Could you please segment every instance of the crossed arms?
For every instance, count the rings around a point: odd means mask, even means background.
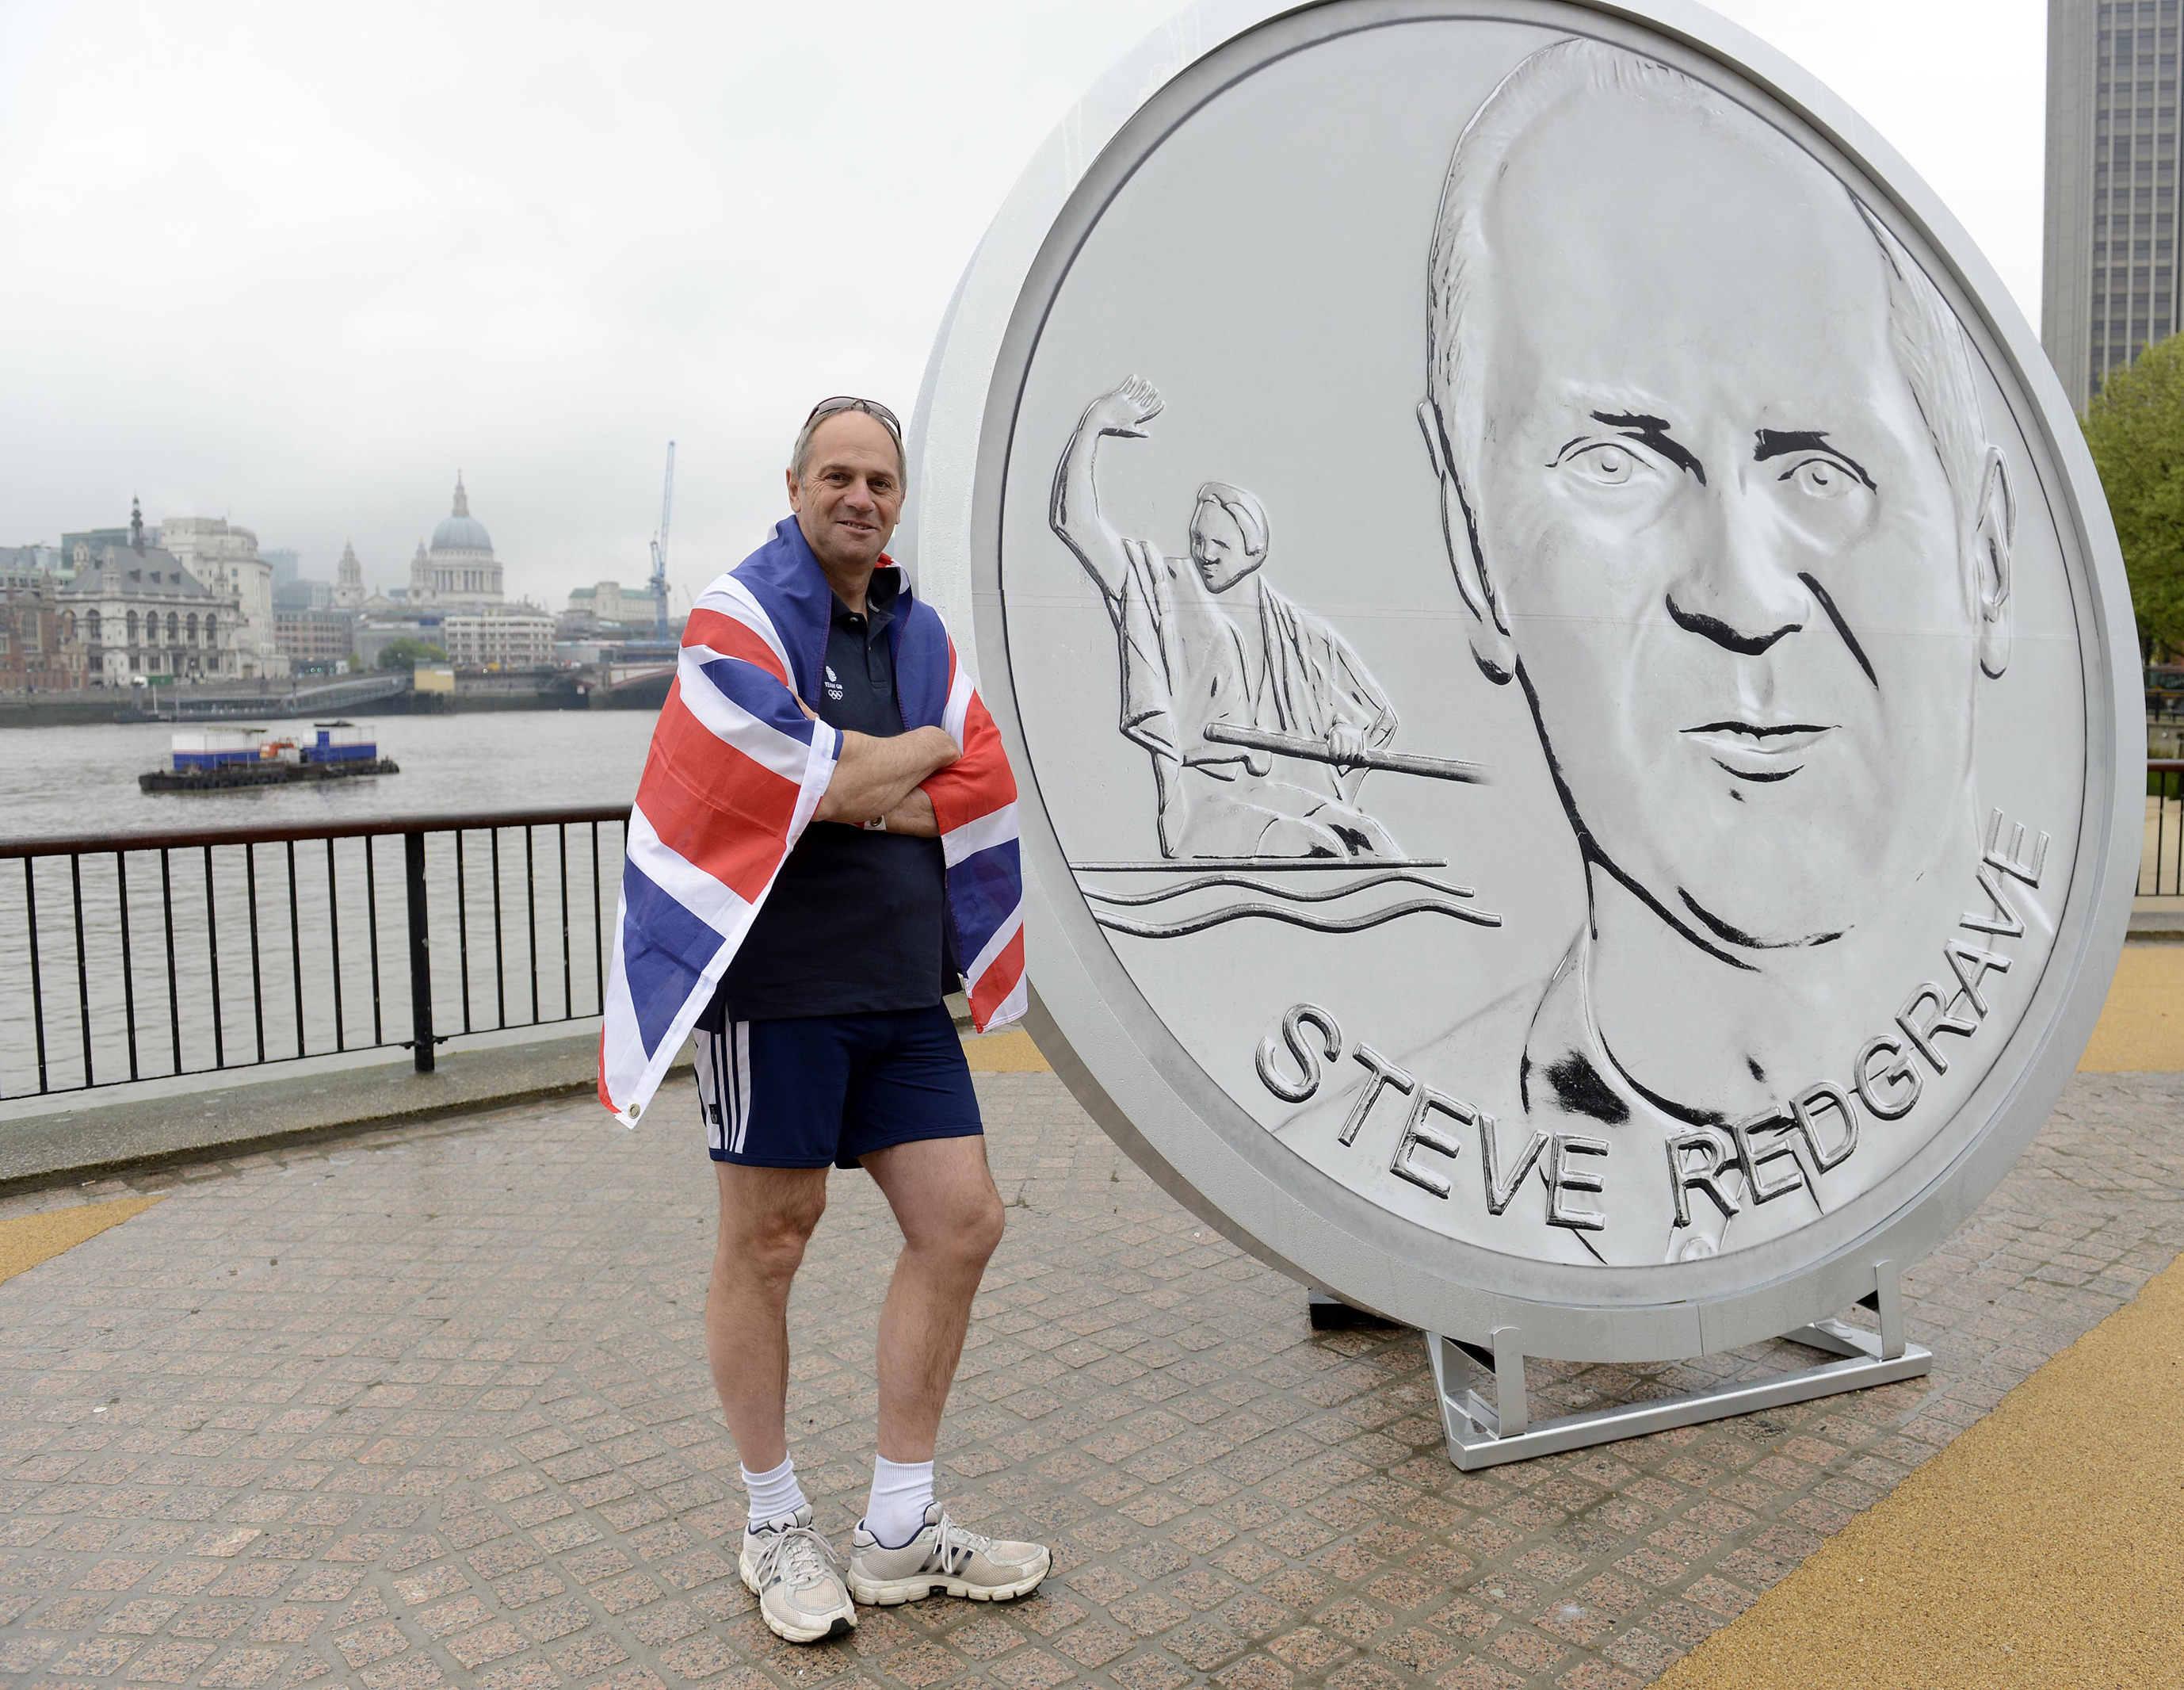
[[[877,737],[844,729],[832,780],[814,812],[814,819],[862,826],[881,817],[888,832],[925,838],[937,838],[939,831],[932,800],[922,785],[932,775],[956,763],[961,754],[952,737],[938,727],[922,727],[896,736]],[[819,719],[809,706],[798,700],[807,717]]]

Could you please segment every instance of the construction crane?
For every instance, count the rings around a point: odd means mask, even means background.
[[[661,517],[657,533],[651,543],[652,572],[649,588],[655,602],[655,642],[665,644],[671,639],[668,624],[666,560],[670,527],[674,470],[675,444],[671,440],[667,445],[666,473]]]

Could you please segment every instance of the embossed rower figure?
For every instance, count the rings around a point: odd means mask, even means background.
[[[1056,469],[1050,524],[1100,588],[1119,638],[1123,733],[1151,754],[1159,793],[1158,832],[1163,856],[1203,858],[1392,857],[1401,854],[1380,823],[1357,806],[1361,756],[1388,744],[1399,724],[1384,694],[1347,644],[1323,619],[1284,599],[1259,574],[1271,545],[1268,513],[1251,492],[1217,482],[1201,487],[1191,518],[1188,559],[1164,557],[1151,542],[1123,537],[1101,513],[1095,481],[1096,455],[1103,437],[1139,438],[1162,404],[1151,385],[1133,376],[1089,405]],[[1311,756],[1279,756],[1208,736],[1216,724],[1317,742]]]
[[[1973,778],[1977,694],[2009,658],[2013,497],[2002,454],[1987,440],[1969,342],[1942,297],[1881,221],[1783,135],[1687,76],[1625,52],[1573,40],[1523,63],[1472,119],[1451,159],[1431,248],[1429,396],[1418,410],[1438,484],[1447,548],[1479,669],[1523,692],[1585,862],[1590,916],[1550,981],[1478,1018],[1523,1025],[1512,1150],[1531,1131],[1591,1136],[1598,1218],[1513,1239],[1493,1220],[1462,1230],[1524,1252],[1636,1263],[1689,1258],[1780,1233],[1864,1188],[1893,1143],[1825,1173],[1797,1146],[1808,1185],[1761,1206],[1732,1166],[1711,1193],[1675,1191],[1663,1150],[1696,1130],[1733,1163],[1732,1125],[1764,1117],[1814,1080],[1850,1090],[1852,1053],[1936,968],[1944,939],[1978,896],[1982,844]],[[1460,1027],[1418,1067],[1458,1083],[1479,1050],[1517,1042]]]

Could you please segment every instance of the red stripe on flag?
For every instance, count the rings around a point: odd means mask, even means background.
[[[955,764],[930,776],[922,785],[933,806],[938,829],[944,834],[1016,801],[1017,790],[998,730],[982,700],[973,695],[965,717],[965,753]]]
[[[684,646],[704,646],[726,655],[748,661],[787,685],[789,679],[778,655],[760,634],[747,624],[722,612],[700,608],[689,612],[682,642]]]
[[[982,1031],[1019,981],[1024,968],[1023,934],[1021,926],[973,984],[969,998],[975,1023]]]
[[[603,1023],[600,1035],[598,1068],[597,1091],[600,1102],[611,1112],[618,1112],[618,1107],[610,1092],[605,1072],[604,1052],[605,1029]]]
[[[800,788],[715,736],[683,706],[677,682],[663,708],[637,798],[637,805],[665,845],[750,902],[762,894],[783,858]]]

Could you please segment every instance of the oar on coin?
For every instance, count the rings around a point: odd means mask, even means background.
[[[1368,749],[1349,757],[1337,757],[1322,740],[1216,722],[1206,725],[1202,734],[1207,741],[1319,761],[1469,784],[1483,784],[1490,779],[1486,767],[1478,763]]]

